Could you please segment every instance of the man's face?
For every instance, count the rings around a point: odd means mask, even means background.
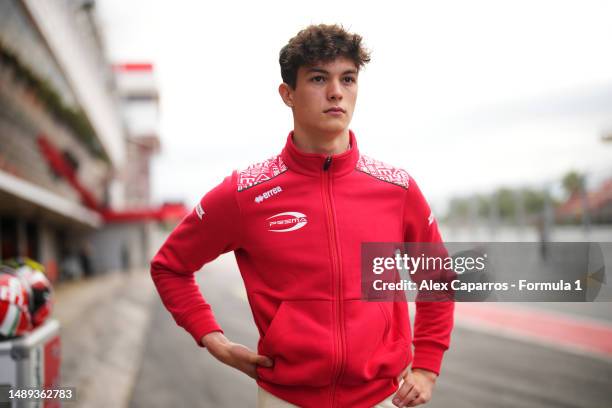
[[[352,117],[356,101],[358,88],[358,68],[352,60],[342,57],[327,63],[318,63],[311,66],[300,67],[297,74],[296,89],[288,89],[290,94],[289,99],[293,109],[294,120],[297,127],[316,134],[335,134],[348,128]]]

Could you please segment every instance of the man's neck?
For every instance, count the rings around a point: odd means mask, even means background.
[[[293,134],[293,141],[296,147],[301,151],[307,153],[314,153],[328,155],[335,155],[343,153],[350,148],[350,139],[349,130],[346,129],[336,134],[331,134],[317,135],[310,133],[308,133],[296,127]]]

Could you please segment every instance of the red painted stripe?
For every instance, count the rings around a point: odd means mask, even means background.
[[[99,210],[99,206],[94,194],[84,187],[78,179],[75,170],[68,162],[60,150],[50,142],[44,134],[39,134],[37,141],[40,150],[43,156],[54,171],[65,179],[79,194],[84,205],[93,210]]]
[[[571,347],[612,356],[612,324],[601,323],[594,321],[583,320],[566,315],[557,314],[535,308],[530,309],[523,307],[488,303],[486,304],[462,303],[456,302],[456,316],[459,321],[471,322],[487,326],[491,328],[537,339],[552,344]]]
[[[113,66],[114,70],[119,71],[129,72],[134,71],[140,71],[149,72],[153,71],[153,64],[151,63],[126,63],[122,64],[114,64]]]
[[[105,221],[110,222],[125,222],[148,221],[154,220],[161,221],[178,221],[185,217],[190,211],[182,204],[171,204],[167,203],[160,207],[143,208],[124,211],[115,211],[108,209],[102,211]]]

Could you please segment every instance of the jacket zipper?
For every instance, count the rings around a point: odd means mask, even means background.
[[[331,184],[331,176],[329,171],[332,161],[332,157],[328,156],[325,161],[323,167],[323,192],[326,210],[330,241],[332,260],[332,272],[334,280],[333,291],[334,299],[336,303],[335,312],[336,310],[334,330],[338,329],[338,333],[335,337],[339,356],[338,355],[337,363],[334,368],[334,373],[332,385],[332,407],[336,406],[336,396],[335,389],[344,369],[345,361],[344,348],[345,342],[344,335],[342,289],[342,274],[341,265],[339,259],[339,253],[335,225],[335,220],[332,203]]]

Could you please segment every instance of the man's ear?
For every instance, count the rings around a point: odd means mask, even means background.
[[[293,95],[293,91],[289,85],[283,82],[279,86],[278,90],[281,97],[286,105],[292,108],[294,107]]]

